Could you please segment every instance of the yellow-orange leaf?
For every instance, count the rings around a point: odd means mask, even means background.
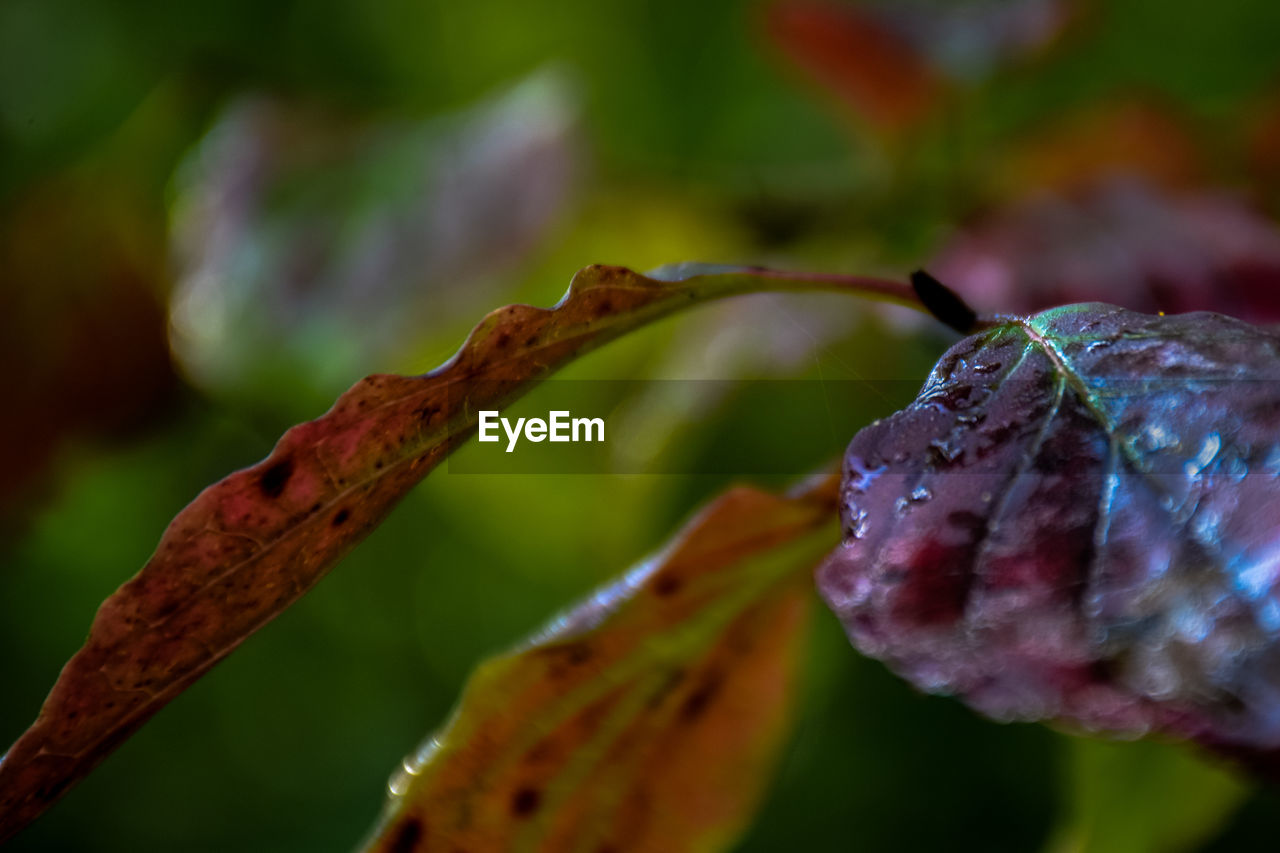
[[[515,851],[652,851],[656,853],[721,850],[733,841],[756,805],[785,731],[810,598],[808,569],[831,544],[836,483],[831,476],[788,498],[742,487],[729,491],[693,519],[666,550],[585,601],[517,650],[483,663],[473,675],[450,722],[393,776],[388,813],[366,849],[371,853],[406,853],[417,850]]]

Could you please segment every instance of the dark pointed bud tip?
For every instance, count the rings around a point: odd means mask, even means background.
[[[963,334],[970,334],[974,329],[978,320],[976,313],[952,290],[925,271],[918,270],[910,274],[911,285],[923,306],[937,319],[949,327]]]

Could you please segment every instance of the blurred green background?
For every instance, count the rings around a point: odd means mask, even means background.
[[[1210,300],[1262,318],[1280,293],[1280,6],[1268,0],[1226,2],[787,2],[330,0],[177,4],[123,0],[0,1],[0,347],[8,391],[0,443],[0,740],[16,738],[85,634],[96,605],[143,564],[168,520],[205,485],[264,456],[286,426],[317,414],[365,372],[421,372],[445,359],[483,312],[511,301],[551,304],[577,268],[596,261],[645,268],[688,259],[894,275],[928,263],[984,308],[1013,310],[1089,295],[1088,286],[1117,280],[1109,299],[1140,307]],[[15,850],[349,850],[375,821],[392,768],[448,712],[470,667],[659,545],[678,522],[735,476],[634,474],[635,460],[587,476],[434,474],[325,581],[159,715],[11,847]],[[1035,726],[991,724],[949,699],[921,696],[851,650],[825,610],[817,617],[793,742],[743,850],[1271,851],[1280,832],[1280,800],[1172,745],[1094,743]],[[778,418],[863,423],[905,404],[949,339],[929,324],[842,297],[760,297],[700,309],[611,346],[567,371],[572,379],[830,379],[841,393],[808,410],[780,412],[744,393],[690,400],[657,387],[629,404],[648,424],[652,470],[705,470],[725,443],[767,447]],[[832,432],[829,442],[771,449],[797,472],[835,460],[850,436]]]

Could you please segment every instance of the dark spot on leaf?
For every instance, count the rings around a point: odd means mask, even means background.
[[[545,658],[547,662],[547,676],[552,679],[567,677],[571,669],[580,665],[591,659],[594,653],[592,647],[586,641],[577,641],[563,644],[548,646],[534,651],[541,657]]]
[[[664,680],[661,686],[650,697],[646,703],[647,709],[652,710],[658,708],[683,682],[687,672],[683,669],[679,668],[670,672]]]
[[[671,575],[663,575],[656,580],[654,584],[654,593],[660,597],[668,597],[679,591],[683,584],[682,578]]]
[[[511,804],[511,812],[518,817],[527,817],[538,809],[541,799],[541,793],[536,789],[528,787],[524,787],[517,790],[512,797]]]
[[[341,508],[334,516],[331,523],[334,527],[340,526],[348,520],[350,516],[350,511],[346,508]]]
[[[496,348],[501,349],[507,348],[510,344],[511,338],[510,334],[506,332],[501,332],[496,338],[494,343]]]
[[[605,298],[596,303],[595,310],[597,316],[602,316],[606,315],[612,311],[614,306],[610,298]]]
[[[1092,680],[1105,683],[1110,681],[1120,675],[1122,669],[1117,660],[1113,658],[1100,658],[1092,661],[1088,667],[1088,672]]]
[[[566,664],[574,666],[582,664],[591,658],[593,653],[590,645],[584,642],[575,642],[557,646],[551,646],[545,649],[545,653],[556,658]]]
[[[261,475],[258,482],[259,488],[263,495],[272,499],[279,497],[282,493],[293,472],[294,462],[289,456],[267,468]]]
[[[1216,702],[1220,705],[1227,714],[1235,715],[1243,713],[1247,710],[1247,706],[1244,700],[1239,696],[1233,693],[1226,691],[1221,691],[1214,694]]]
[[[986,519],[980,514],[967,510],[957,510],[949,513],[946,517],[948,524],[971,534],[979,534],[986,527]]]
[[[68,786],[72,780],[67,778],[63,778],[54,781],[40,788],[38,795],[41,799],[52,801],[57,799]]]
[[[930,539],[919,544],[912,555],[909,570],[903,573],[902,587],[893,611],[898,618],[922,626],[952,623],[962,616],[973,582],[973,576],[970,568],[978,543],[976,539],[970,539],[953,545]]]
[[[590,645],[584,642],[581,642],[573,644],[566,649],[566,661],[573,665],[579,665],[589,660],[593,655],[593,651]]]
[[[684,702],[680,710],[681,719],[686,722],[690,722],[702,715],[720,690],[723,683],[723,675],[718,671],[713,671],[706,675]]]
[[[424,825],[418,817],[409,817],[401,823],[387,844],[386,850],[390,853],[411,853],[416,850],[424,834]]]

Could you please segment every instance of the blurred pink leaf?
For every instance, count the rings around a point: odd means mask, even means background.
[[[1103,301],[1150,313],[1214,310],[1257,323],[1280,323],[1280,232],[1274,224],[1230,196],[1207,193],[1175,193],[1157,189],[1140,180],[1111,177],[1078,192],[1035,194],[958,232],[929,263],[929,270],[979,308],[990,311],[1026,313],[1070,302]]]

